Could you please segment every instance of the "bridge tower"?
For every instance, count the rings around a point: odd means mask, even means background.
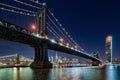
[[[47,36],[46,25],[46,15],[47,7],[45,3],[44,3],[42,8],[36,13],[35,19],[35,23],[37,30],[37,34],[39,34],[44,37]]]
[[[92,65],[93,66],[99,66],[99,64],[102,64],[98,61],[93,60]],[[99,58],[99,53],[97,52],[93,52],[93,57],[94,57],[99,59],[100,57]]]
[[[20,64],[19,54],[15,54],[15,58],[14,56],[15,60],[15,64]]]
[[[34,60],[30,66],[32,67],[30,68],[52,68],[52,64],[49,62],[48,57],[48,41],[46,40],[43,41],[42,40],[40,45],[38,44],[33,45],[35,51],[35,55]],[[35,17],[35,22],[37,29],[37,34],[39,34],[43,37],[46,38],[47,34],[46,27],[46,15],[47,7],[45,3],[44,3],[42,8],[38,11]]]

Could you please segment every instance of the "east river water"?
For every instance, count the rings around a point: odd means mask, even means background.
[[[32,69],[28,67],[23,67],[15,68],[17,67],[11,68],[0,68],[0,80],[120,80],[120,67],[115,65],[113,66],[106,66],[105,68],[95,67],[78,67],[64,68],[60,68],[44,69]]]

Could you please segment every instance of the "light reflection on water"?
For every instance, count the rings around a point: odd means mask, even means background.
[[[113,67],[112,65],[110,66],[111,65],[107,66],[106,71],[107,72],[106,75],[107,76],[106,79],[109,80],[120,80],[120,76],[119,78],[120,74],[120,68],[119,67],[115,65]]]
[[[107,66],[106,68],[102,69],[103,68],[93,67],[82,67],[66,68],[61,68],[45,69],[32,69],[28,67],[24,68],[20,67],[22,68],[0,68],[0,80],[120,80],[120,68],[117,66]]]

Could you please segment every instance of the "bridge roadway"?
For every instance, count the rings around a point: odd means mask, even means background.
[[[11,41],[22,43],[27,44],[33,47],[37,45],[37,46],[41,45],[41,43],[47,42],[47,45],[48,49],[54,50],[66,53],[73,55],[79,56],[84,58],[89,59],[93,61],[95,61],[101,63],[102,61],[97,58],[94,57],[88,54],[81,51],[75,50],[62,45],[62,44],[55,42],[52,41],[48,39],[46,39],[27,30],[16,25],[15,25],[3,20],[0,20],[0,38]]]

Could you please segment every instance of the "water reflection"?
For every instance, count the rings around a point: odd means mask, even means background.
[[[50,70],[51,69],[32,69],[33,75],[33,80],[49,80],[50,77],[49,76],[50,72],[49,74]]]
[[[107,72],[106,75],[106,80],[120,80],[120,76],[119,78],[120,72],[118,71],[120,71],[119,67],[116,65],[108,65],[106,71]]]
[[[33,75],[30,69],[28,68],[18,68],[14,67],[16,68],[4,68],[0,69],[0,80],[32,80],[32,75]],[[27,77],[28,76],[30,77]]]
[[[50,71],[53,71],[51,72],[50,73],[51,78],[48,80],[95,80],[93,79],[101,80],[105,80],[101,78],[104,78],[101,76],[102,72],[100,69],[99,69],[88,67],[84,68],[86,67],[80,67],[78,68],[56,68]],[[53,75],[54,73],[54,77]]]
[[[119,67],[115,67],[107,66],[107,67],[103,69],[98,67],[84,67],[68,68],[61,68],[45,69],[32,69],[28,67],[29,68],[0,68],[0,80],[120,80],[120,71]]]
[[[78,68],[74,68],[73,70],[72,67],[70,71],[70,68],[56,68],[56,71],[58,80],[80,80],[79,76],[79,72]]]

